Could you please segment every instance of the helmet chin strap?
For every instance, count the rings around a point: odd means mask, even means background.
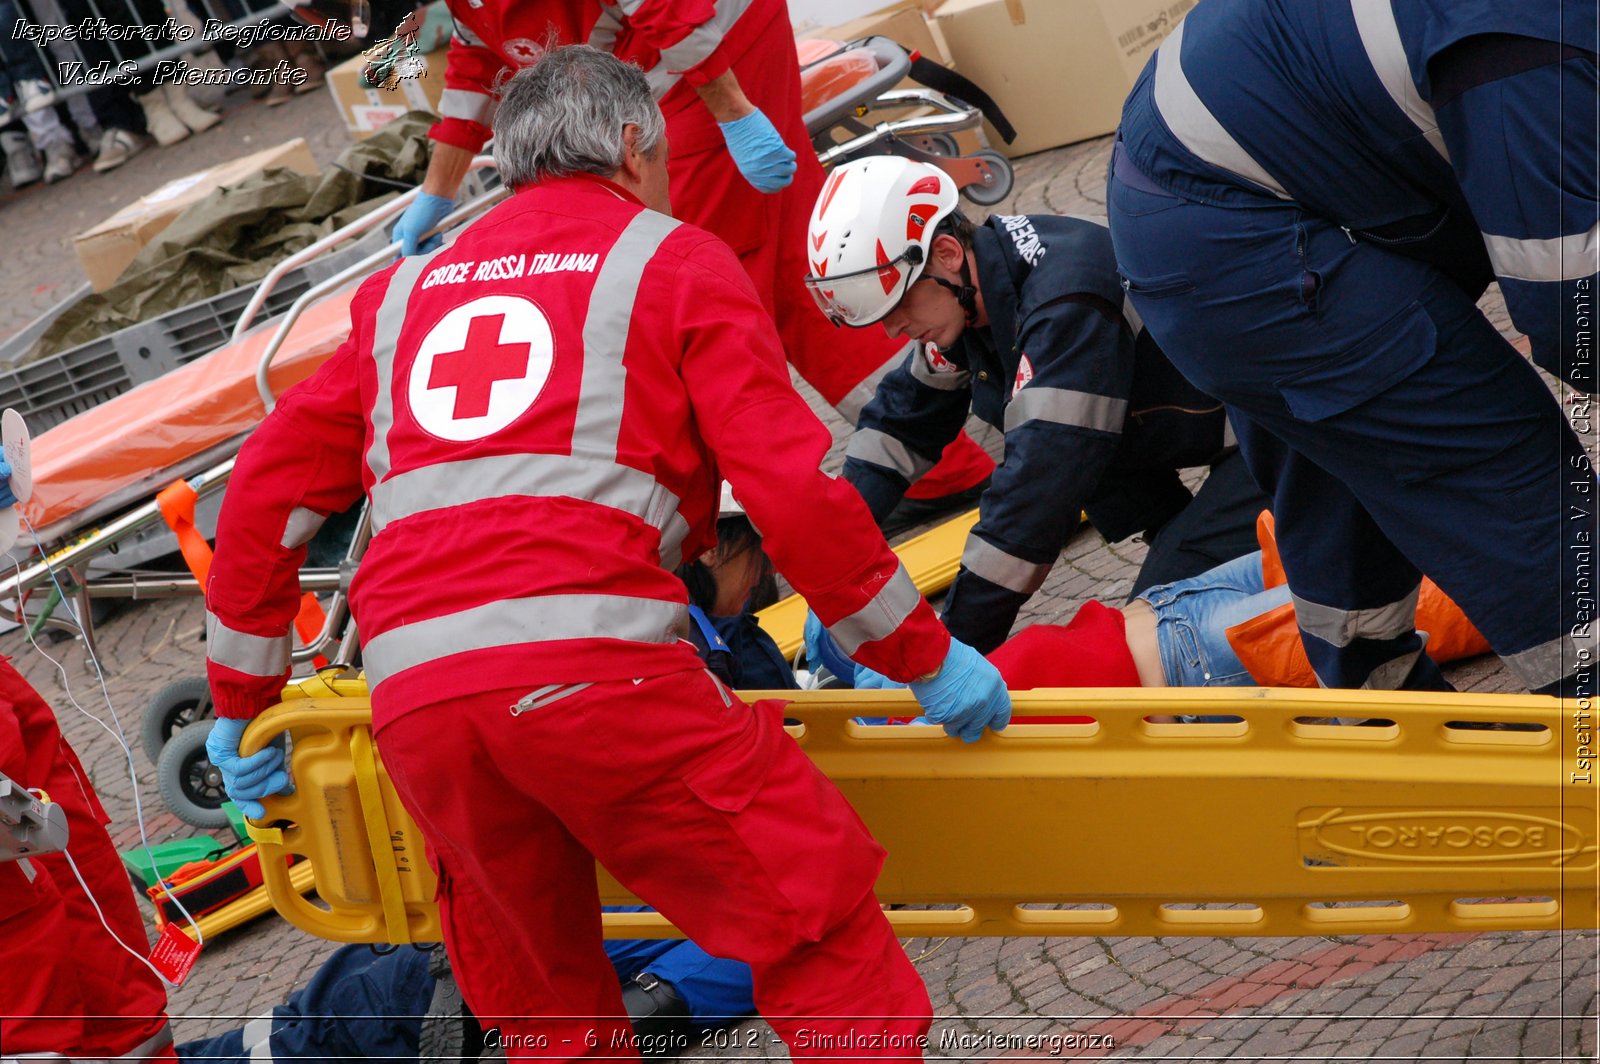
[[[976,314],[975,300],[976,290],[972,283],[968,264],[964,261],[961,268],[962,284],[958,285],[952,282],[930,274],[925,274],[926,279],[931,280],[951,292],[957,300],[964,313],[966,325],[973,326]]]

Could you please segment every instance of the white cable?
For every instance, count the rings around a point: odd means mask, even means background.
[[[126,943],[111,929],[97,900],[84,879],[69,850],[64,849],[62,853],[78,882],[91,902],[104,929],[123,949],[150,969],[165,986],[177,986],[168,979],[142,954],[135,950]]]
[[[149,843],[133,754],[108,690],[103,671],[90,639],[86,636],[82,620],[59,581],[47,551],[30,521],[24,515],[21,522],[29,531],[50,575],[51,582],[70,618],[84,637],[85,651],[93,667],[104,701],[116,726],[114,731],[105,721],[86,710],[72,694],[67,672],[62,663],[44,651],[35,638],[32,627],[24,622],[30,642],[37,652],[56,667],[67,699],[80,714],[96,722],[117,741],[125,756],[141,843],[152,873],[161,883],[156,860]],[[167,896],[187,921],[199,945],[204,946],[204,936],[196,920],[170,888]],[[20,563],[14,558],[14,565],[20,582]],[[90,899],[99,910],[98,904],[91,894]]]

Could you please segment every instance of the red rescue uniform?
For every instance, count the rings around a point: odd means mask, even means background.
[[[0,1056],[55,1055],[76,1059],[174,1060],[164,984],[146,966],[119,946],[107,931],[62,853],[0,863],[0,969],[6,1002],[0,1012]],[[51,708],[5,659],[0,659],[0,770],[22,786],[43,791],[68,814],[68,849],[112,930],[132,949],[146,951],[149,943],[125,870],[105,827],[109,822],[75,753],[62,736]]]
[[[820,313],[801,282],[809,268],[804,252],[808,220],[825,178],[803,126],[798,63],[785,0],[628,0],[623,4],[589,0],[449,0],[458,29],[450,47],[440,121],[429,135],[436,140],[477,153],[487,140],[497,100],[496,86],[520,67],[533,64],[547,44],[593,43],[639,65],[648,75],[667,121],[671,194],[675,216],[718,235],[735,250],[775,322],[786,353],[799,374],[853,425],[875,392],[877,382],[906,356],[906,345],[876,329],[835,329]],[[762,194],[740,175],[714,119],[694,89],[731,70],[751,103],[765,113],[798,160],[793,183],[776,194]],[[906,493],[913,498],[931,498],[973,487],[993,470],[993,462],[965,433],[945,449],[943,461]]]
[[[375,535],[351,589],[383,759],[438,858],[446,939],[469,1004],[509,1034],[511,1055],[615,1055],[627,1021],[527,1020],[525,1016],[622,1017],[621,997],[601,944],[593,859],[712,952],[752,964],[757,1005],[802,1057],[862,1052],[865,1042],[902,1055],[928,1027],[929,999],[871,895],[883,853],[847,804],[783,732],[777,706],[748,710],[705,672],[687,640],[686,590],[672,568],[713,545],[720,476],[730,481],[778,566],[861,661],[902,680],[937,669],[950,641],[848,484],[818,471],[831,438],[791,386],[772,324],[733,254],[711,235],[656,213],[603,179],[575,177],[524,188],[434,255],[408,258],[365,283],[352,302],[352,337],[313,377],[288,393],[240,452],[221,517],[208,590],[210,675],[219,714],[248,718],[275,700],[284,680],[303,545],[324,517],[370,495]]]

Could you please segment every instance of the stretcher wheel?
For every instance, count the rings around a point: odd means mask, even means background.
[[[960,157],[961,153],[960,147],[954,137],[943,133],[931,133],[923,135],[920,147],[933,154],[953,158]]]
[[[159,792],[169,808],[180,820],[193,826],[210,829],[229,826],[229,818],[222,806],[227,800],[220,771],[211,764],[204,745],[214,722],[202,721],[177,731],[161,752],[157,765]]]
[[[213,716],[212,698],[208,682],[204,677],[178,680],[165,685],[152,696],[145,708],[141,728],[141,738],[144,749],[152,763],[158,763],[163,749],[178,731],[193,723]]]
[[[982,149],[968,158],[980,159],[988,163],[994,180],[991,184],[971,184],[961,189],[962,194],[974,203],[984,206],[992,206],[1000,203],[1010,195],[1014,186],[1014,173],[1009,159],[993,149]]]

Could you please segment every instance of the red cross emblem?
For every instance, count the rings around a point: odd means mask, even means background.
[[[505,317],[501,314],[472,318],[463,349],[434,355],[428,382],[429,389],[451,387],[455,389],[454,418],[482,417],[488,413],[492,391],[497,381],[523,378],[527,371],[529,343],[500,343]]]
[[[550,373],[554,346],[549,323],[537,305],[518,296],[490,296],[475,299],[448,312],[423,338],[410,370],[407,392],[412,412],[421,426],[433,436],[459,441],[480,439],[508,426],[535,403]]]

